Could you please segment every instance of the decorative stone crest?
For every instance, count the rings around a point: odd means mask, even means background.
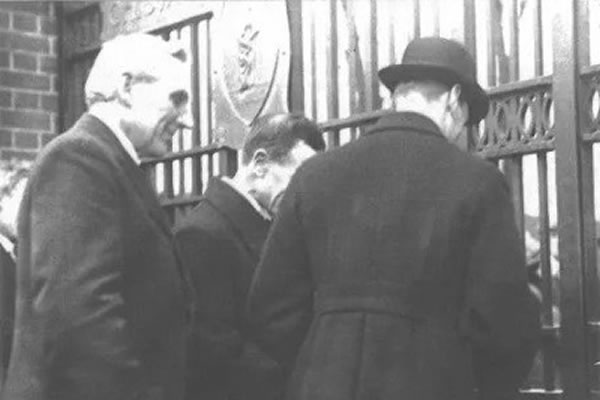
[[[238,1],[225,3],[221,13],[216,14],[217,27],[215,36],[216,44],[215,62],[213,68],[216,79],[216,124],[226,130],[227,144],[239,149],[250,124],[262,113],[287,111],[287,84],[289,65],[289,36],[285,0],[270,0],[268,1]]]

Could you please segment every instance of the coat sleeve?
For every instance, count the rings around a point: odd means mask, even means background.
[[[16,273],[15,264],[9,252],[4,249],[0,243],[0,393],[2,384],[5,378],[9,360],[12,344],[12,340],[14,325],[15,295]]]
[[[308,253],[300,213],[300,169],[292,179],[280,206],[279,212],[270,231],[264,247],[262,256],[256,271],[250,291],[248,302],[248,316],[254,329],[255,339],[264,351],[288,369],[295,359],[312,319],[313,297],[313,287],[310,273]]]
[[[191,380],[212,377],[226,377],[225,369],[229,368],[232,361],[240,355],[242,348],[242,337],[238,325],[240,312],[235,296],[235,278],[233,271],[236,256],[236,252],[232,245],[224,238],[218,238],[201,227],[194,225],[188,225],[176,230],[175,235],[176,244],[183,264],[190,273],[196,296],[194,322],[188,348],[188,369]]]
[[[514,211],[506,182],[500,172],[494,171],[493,177],[485,188],[474,219],[474,242],[471,252],[468,268],[466,307],[462,318],[464,333],[470,338],[473,348],[473,357],[475,377],[482,399],[511,398],[527,375],[536,349],[540,329],[539,322],[539,303],[528,287],[524,253],[520,236],[515,223]]]
[[[142,396],[143,388],[139,386],[139,374],[142,362],[131,338],[125,308],[123,272],[127,266],[124,257],[124,228],[121,223],[119,193],[114,176],[109,172],[115,169],[101,157],[83,148],[64,148],[49,155],[39,166],[37,175],[32,177],[28,204],[22,210],[30,211],[22,218],[30,234],[27,245],[28,253],[18,257],[28,258],[32,280],[29,295],[33,324],[39,345],[43,347],[47,390],[65,399],[126,399]]]

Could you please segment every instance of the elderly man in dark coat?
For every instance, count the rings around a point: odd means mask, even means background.
[[[138,34],[114,38],[103,46],[88,77],[85,88],[89,109],[70,130],[53,140],[40,154],[32,170],[24,195],[18,220],[17,298],[14,345],[2,398],[14,400],[177,400],[182,398],[185,348],[191,310],[189,282],[177,261],[170,228],[151,186],[139,166],[139,157],[163,155],[186,110],[187,90],[185,65],[171,54],[174,49],[157,37]]]
[[[315,123],[300,115],[272,114],[260,117],[253,125],[245,141],[242,151],[242,164],[233,178],[222,177],[211,180],[201,201],[176,229],[176,241],[184,263],[191,273],[198,300],[193,331],[190,342],[186,383],[186,400],[275,400],[283,398],[285,379],[282,369],[273,359],[264,354],[248,336],[248,326],[244,314],[248,289],[276,207],[292,175],[300,164],[325,147],[321,132]]]
[[[368,134],[357,141],[307,161],[292,178],[271,231],[251,289],[249,311],[258,342],[271,355],[292,370],[287,399],[314,400],[347,400],[410,399],[427,400],[512,399],[528,370],[539,326],[536,305],[528,290],[523,251],[505,178],[493,165],[460,150],[453,142],[467,124],[477,123],[486,113],[489,99],[475,80],[475,62],[461,44],[440,38],[422,38],[409,43],[401,63],[380,70],[382,82],[393,91],[396,112],[381,118]]]

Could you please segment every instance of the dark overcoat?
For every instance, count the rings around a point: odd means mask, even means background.
[[[283,384],[283,374],[277,363],[260,351],[254,343],[248,340],[245,311],[247,292],[271,223],[254,209],[247,199],[227,183],[218,178],[213,178],[209,183],[203,198],[176,229],[176,242],[184,263],[191,274],[197,298],[194,328],[191,336],[186,386],[186,400],[270,400],[282,398]]]
[[[126,152],[114,134],[95,117],[85,114],[72,129],[56,138],[40,153],[27,184],[18,220],[17,300],[15,340],[3,399],[20,400],[100,400],[113,399],[176,400],[182,398],[185,345],[185,337],[189,332],[190,297],[183,271],[178,263],[168,222],[145,175]]]
[[[398,399],[440,400],[476,398],[472,388],[477,386],[483,399],[512,398],[529,365],[538,330],[538,317],[533,297],[528,293],[524,258],[507,185],[501,173],[491,164],[461,151],[446,140],[432,121],[416,113],[395,113],[381,118],[369,134],[352,143],[307,161],[294,175],[265,246],[249,297],[249,312],[259,342],[268,353],[293,370],[287,399],[359,400]]]
[[[12,342],[14,323],[15,306],[16,266],[12,255],[0,243],[0,364],[0,394],[2,389],[10,356]]]

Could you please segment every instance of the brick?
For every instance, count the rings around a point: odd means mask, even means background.
[[[8,51],[4,51],[0,50],[0,68],[6,68],[10,67],[10,54]]]
[[[12,106],[12,93],[8,90],[0,90],[0,107],[7,108],[11,108]]]
[[[29,14],[13,13],[13,22],[12,26],[14,30],[25,32],[37,32],[37,18],[34,14]]]
[[[27,36],[26,34],[8,31],[10,32],[3,32],[0,35],[0,49],[17,50],[48,54],[50,45],[48,39],[44,37]]]
[[[59,92],[59,84],[60,82],[58,77],[56,74],[52,74],[51,77],[51,83],[52,83],[51,87],[51,91],[54,92]]]
[[[57,54],[57,38],[55,37],[50,37],[48,38],[49,44],[49,54],[56,56]]]
[[[9,28],[10,22],[10,16],[8,13],[0,11],[0,28]]]
[[[50,18],[42,17],[40,21],[40,29],[41,33],[48,35],[56,35],[57,33],[57,24],[56,19],[52,18]]]
[[[21,149],[37,149],[39,146],[39,138],[37,133],[31,132],[15,132],[13,135],[13,147]]]
[[[58,68],[57,65],[57,58],[54,56],[41,56],[40,59],[39,67],[41,72],[52,73],[56,73]]]
[[[55,134],[61,133],[57,131],[60,129],[59,128],[58,113],[52,113],[51,116],[51,132]]]
[[[58,96],[56,95],[42,95],[41,98],[41,108],[44,110],[54,112],[58,112]]]
[[[0,119],[5,127],[12,127],[26,129],[47,131],[51,129],[50,122],[50,115],[44,112],[28,111],[16,110],[12,111],[6,110],[0,110]]]
[[[37,151],[33,150],[21,150],[5,149],[7,150],[2,150],[1,154],[1,158],[5,160],[17,159],[18,160],[29,160],[33,161],[37,155]]]
[[[39,15],[48,15],[50,12],[49,1],[2,1],[0,4],[0,9],[21,12],[29,13]]]
[[[13,53],[13,63],[12,65],[14,69],[19,69],[23,70],[36,71],[37,69],[37,59],[36,55],[32,54],[20,53]]]
[[[14,105],[15,109],[37,109],[39,104],[39,95],[34,93],[15,92],[14,97]]]
[[[48,91],[50,88],[50,77],[43,75],[23,72],[9,71],[0,71],[0,86],[5,86],[14,88],[39,90]]]
[[[1,131],[0,129],[0,147],[11,147],[12,145],[12,133],[10,130],[6,130],[2,129]]]

